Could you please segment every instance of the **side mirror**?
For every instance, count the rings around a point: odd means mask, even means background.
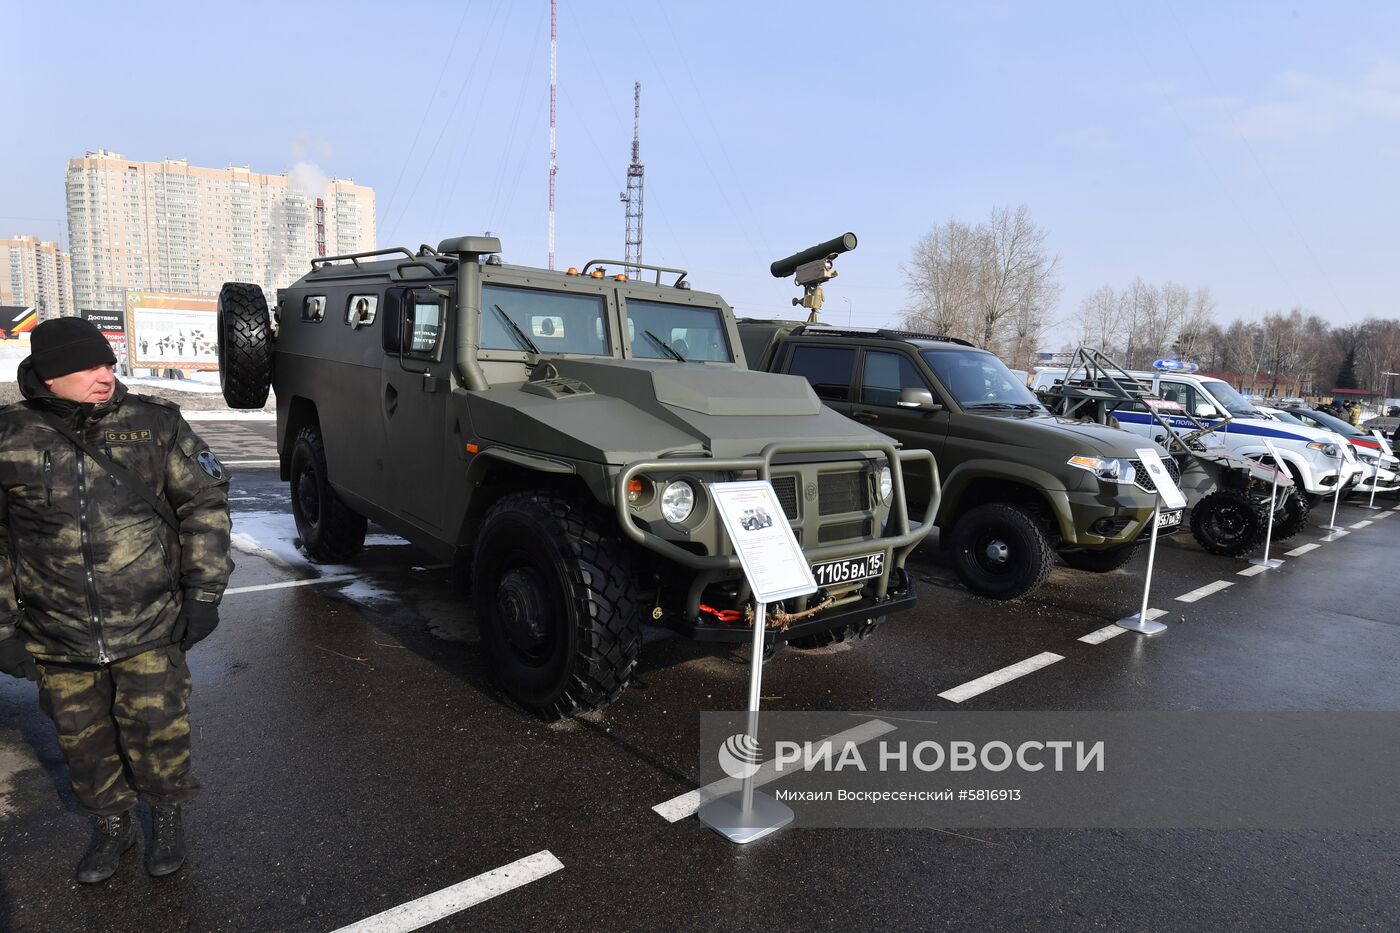
[[[1195,406],[1194,415],[1199,418],[1213,418],[1218,416],[1218,412],[1215,406],[1208,403],[1199,403]]]
[[[403,311],[407,289],[401,288],[388,288],[384,296],[379,311],[382,320],[382,332],[383,348],[385,352],[396,355],[402,352],[404,344],[404,329]]]
[[[896,405],[901,408],[935,412],[941,410],[943,406],[935,402],[931,390],[924,388],[902,388]]]

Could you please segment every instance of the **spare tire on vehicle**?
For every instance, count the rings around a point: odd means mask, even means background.
[[[264,406],[268,397],[272,376],[273,332],[270,312],[261,288],[255,284],[229,282],[223,285],[218,298],[217,311],[217,338],[221,388],[227,405],[236,409],[258,409]]]

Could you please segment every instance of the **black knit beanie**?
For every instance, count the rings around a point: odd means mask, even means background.
[[[39,323],[31,332],[31,367],[39,378],[49,380],[104,364],[116,365],[116,357],[109,343],[97,328],[88,321],[75,317],[59,317]]]

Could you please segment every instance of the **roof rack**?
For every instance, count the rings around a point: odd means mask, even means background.
[[[647,270],[656,273],[655,284],[660,287],[662,274],[673,274],[677,276],[671,287],[689,289],[689,283],[683,283],[689,271],[677,268],[665,267],[622,260],[602,259],[591,259],[584,264],[580,274],[586,277],[590,268],[595,265],[604,266],[617,266],[629,269]]]
[[[818,333],[845,336],[877,337],[895,340],[905,340],[914,339],[947,342],[969,347],[976,347],[971,342],[951,336],[884,328],[841,327],[821,324],[801,326],[800,333]]]

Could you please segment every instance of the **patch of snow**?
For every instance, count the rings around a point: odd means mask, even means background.
[[[207,380],[188,378],[183,380],[152,377],[120,377],[122,382],[131,388],[154,388],[180,392],[217,394],[222,392],[221,388],[217,381],[218,374],[214,373],[215,381],[212,385]]]

